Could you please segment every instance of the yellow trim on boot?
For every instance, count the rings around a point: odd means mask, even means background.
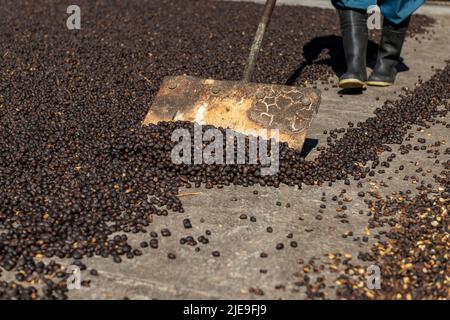
[[[367,84],[368,85],[372,86],[385,87],[393,85],[393,83],[392,82],[378,81],[368,81]]]
[[[366,83],[358,79],[354,78],[350,78],[348,79],[344,79],[339,81],[339,86],[344,89],[362,89],[366,87]]]

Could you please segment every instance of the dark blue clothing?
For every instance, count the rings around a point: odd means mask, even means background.
[[[332,0],[333,5],[338,9],[360,9],[366,11],[369,6],[373,5],[377,5],[380,7],[382,15],[390,21],[395,24],[399,24],[407,18],[416,10],[425,3],[425,0],[357,0]]]

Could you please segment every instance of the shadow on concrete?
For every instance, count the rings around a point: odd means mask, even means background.
[[[318,139],[316,139],[306,138],[302,148],[301,153],[300,152],[301,157],[306,158],[309,153],[318,145]]]
[[[306,43],[303,48],[303,58],[304,60],[296,70],[290,75],[285,84],[288,85],[294,85],[297,80],[305,69],[314,65],[324,65],[329,66],[338,77],[344,73],[346,69],[346,66],[344,52],[342,41],[342,37],[334,35],[329,35],[327,36],[317,37]],[[375,68],[378,50],[378,44],[371,40],[368,43],[367,62],[366,60],[367,66],[371,69]],[[402,58],[397,68],[400,73],[410,69],[404,63]],[[354,94],[354,92],[338,92],[341,94]]]
[[[340,89],[338,92],[338,94],[347,95],[359,95],[363,93],[366,89],[366,88],[359,89],[355,88],[348,88],[346,89]]]

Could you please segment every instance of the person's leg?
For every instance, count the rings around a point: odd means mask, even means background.
[[[389,20],[392,24],[397,25],[403,22],[413,14],[419,7],[425,3],[425,0],[378,0],[378,4],[380,8],[382,15]]]
[[[351,9],[338,9],[342,34],[344,51],[347,68],[346,72],[340,77],[339,84],[340,88],[364,88],[367,80],[366,62],[368,39],[367,14],[365,10]]]
[[[383,28],[376,65],[367,83],[368,85],[379,86],[388,86],[394,83],[397,72],[396,66],[399,63],[401,51],[406,35],[411,15],[416,10],[426,1],[422,0],[380,0],[379,5],[382,13],[384,17]]]
[[[374,86],[388,86],[394,83],[397,72],[396,66],[398,65],[400,58],[401,51],[406,35],[410,18],[408,18],[399,24],[395,25],[386,18],[384,18],[382,35],[379,48],[376,64],[371,75],[368,80],[367,84]]]
[[[338,11],[339,15],[345,56],[347,68],[346,72],[340,77],[339,85],[343,88],[363,88],[367,79],[366,66],[367,45],[368,41],[367,14],[367,8],[372,5],[376,4],[377,0],[332,0],[332,3]]]

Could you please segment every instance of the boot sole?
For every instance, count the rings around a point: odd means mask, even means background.
[[[393,85],[393,83],[392,82],[376,81],[369,81],[368,80],[367,85],[372,86],[385,87]]]
[[[345,89],[363,89],[366,87],[366,83],[360,80],[353,78],[349,78],[351,79],[345,79],[340,81],[339,83],[339,87]]]

